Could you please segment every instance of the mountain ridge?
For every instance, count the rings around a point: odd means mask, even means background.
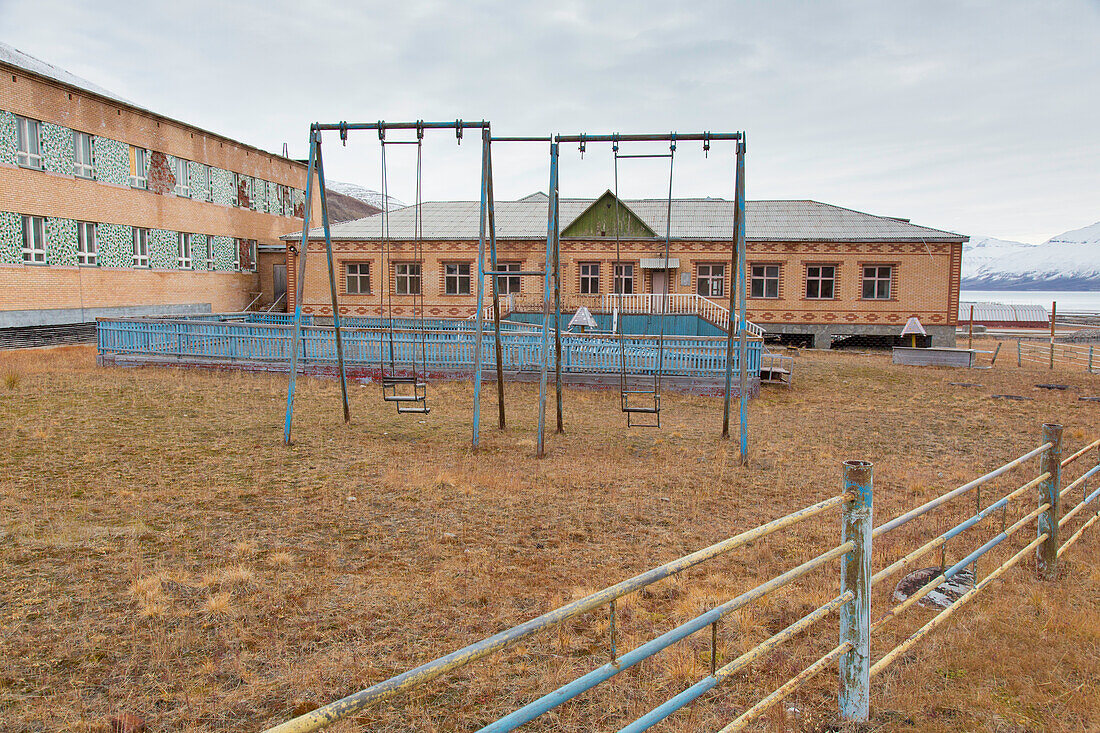
[[[1059,234],[1038,245],[997,239],[992,237],[973,237],[963,248],[962,277],[961,287],[969,289],[1011,290],[1068,290],[1072,291],[1100,289],[1100,222],[1091,225]]]

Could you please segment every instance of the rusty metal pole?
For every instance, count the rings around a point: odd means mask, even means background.
[[[1057,557],[1059,545],[1059,520],[1061,516],[1060,504],[1061,480],[1062,440],[1063,425],[1047,423],[1043,425],[1042,442],[1052,446],[1042,453],[1040,459],[1040,474],[1049,473],[1049,477],[1039,484],[1039,505],[1050,504],[1050,508],[1039,515],[1037,523],[1037,535],[1047,534],[1047,538],[1036,548],[1039,578],[1043,580],[1055,580],[1057,573]]]
[[[316,139],[316,172],[318,184],[325,241],[333,318],[334,335],[338,369],[341,383],[342,402],[344,422],[350,422],[350,413],[342,338],[342,332],[337,293],[337,287],[329,216],[327,206],[327,198],[323,164],[321,130],[314,132]]]
[[[738,318],[739,338],[738,362],[739,370],[739,406],[740,418],[739,437],[740,463],[747,466],[749,445],[748,440],[748,420],[747,415],[748,397],[747,376],[749,365],[747,342],[747,323],[746,212],[745,185],[745,164],[746,142],[744,133],[737,144],[736,164],[737,168],[737,186],[735,194],[735,204],[737,212],[737,232],[738,267],[735,273],[739,282],[739,290],[738,297],[740,305]],[[759,363],[756,370],[759,377]],[[761,343],[760,354],[764,350]]]
[[[552,183],[549,194],[552,211],[551,216],[555,224],[553,235],[555,324],[555,365],[557,434],[564,434],[563,419],[563,401],[561,367],[562,350],[561,345],[561,285],[559,195],[559,170],[558,166],[559,152],[558,143],[551,143],[551,161]]]
[[[310,142],[303,216],[302,238],[297,256],[298,272],[295,284],[295,307],[290,358],[290,369],[284,427],[284,444],[290,445],[295,391],[298,368],[299,351],[302,343],[302,305],[306,272],[306,263],[312,203],[312,192],[315,181],[316,146],[315,125],[310,127]]]
[[[868,461],[850,460],[843,463],[843,491],[855,497],[844,504],[842,543],[853,542],[853,549],[841,558],[841,595],[850,592],[855,596],[840,608],[840,641],[851,645],[840,659],[838,704],[841,721],[866,722],[869,716],[870,660],[870,599],[871,585],[873,465]]]
[[[969,320],[968,348],[972,350],[973,348],[973,339],[974,317],[974,306],[973,303],[970,307]]]
[[[727,339],[723,420],[721,438],[728,439],[729,435],[729,424],[731,400],[732,376],[732,369],[734,350],[734,328],[736,308],[737,279],[739,250],[738,245],[738,233],[740,229],[741,208],[735,202],[733,236],[731,242],[731,262],[729,282],[729,315],[727,325]],[[741,169],[735,165],[735,196],[740,187],[740,181]]]
[[[1056,310],[1056,301],[1052,301],[1052,306],[1050,320],[1050,334],[1049,357],[1049,368],[1053,371],[1055,358],[1054,356],[1055,336]]]

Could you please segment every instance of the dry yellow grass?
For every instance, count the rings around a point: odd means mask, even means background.
[[[342,425],[334,381],[301,379],[293,447],[280,445],[286,376],[163,369],[97,369],[89,347],[0,352],[0,543],[0,706],[3,730],[95,730],[118,711],[139,714],[156,730],[255,730],[365,686],[616,581],[837,492],[841,460],[860,457],[876,463],[876,516],[880,522],[1036,446],[1042,421],[1062,421],[1070,448],[1100,434],[1100,404],[1077,401],[1080,394],[1100,395],[1100,377],[1017,366],[1003,355],[992,372],[892,367],[887,354],[802,353],[793,390],[768,390],[751,406],[752,465],[738,467],[735,444],[718,442],[721,400],[667,395],[662,431],[625,430],[614,393],[566,390],[567,435],[550,437],[548,459],[534,460],[535,387],[509,384],[509,430],[497,432],[490,388],[481,454],[468,453],[471,390],[467,384],[432,384],[430,417],[396,416],[372,386],[352,388],[353,425]],[[874,730],[1100,730],[1100,562],[1100,531],[1093,530],[1071,550],[1057,583],[1038,584],[1029,559],[872,685]],[[342,731],[470,730],[602,663],[607,657],[607,610],[578,619],[333,728]],[[627,650],[839,542],[839,520],[828,515],[620,600],[619,647]],[[703,632],[553,712],[529,730],[613,730],[691,684],[709,668],[709,634]],[[837,642],[834,618],[664,723],[660,730],[714,731]],[[834,596],[838,580],[835,565],[721,622],[718,660],[727,661]],[[759,723],[759,730],[823,730],[835,709],[835,673],[830,670]],[[876,569],[973,509],[973,498],[875,542]],[[876,658],[931,616],[915,608],[874,638]],[[998,520],[949,547],[948,560],[1000,530]],[[1001,494],[1035,474],[1030,469],[995,483]],[[874,593],[875,612],[887,609],[891,582]],[[1075,389],[1051,393],[1032,385],[1052,380]],[[1031,401],[991,400],[991,393],[1021,394]],[[1035,506],[1031,500],[1009,512],[1009,522]],[[981,382],[981,387],[950,387],[952,381]]]

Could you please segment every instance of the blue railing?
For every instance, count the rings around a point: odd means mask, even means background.
[[[289,325],[253,322],[250,317],[282,316],[286,314],[249,314],[246,320],[101,319],[98,323],[99,354],[124,354],[289,363],[293,328]],[[562,372],[567,373],[616,373],[624,367],[630,374],[656,374],[660,362],[663,375],[716,377],[724,374],[727,345],[726,338],[665,336],[663,351],[656,337],[625,337],[622,343],[609,336],[562,334]],[[394,330],[392,334],[376,328],[342,327],[345,363],[352,366],[369,366],[392,360],[400,368],[415,364],[441,370],[472,370],[474,363],[475,333],[455,325],[447,330]],[[503,367],[510,370],[537,370],[540,364],[541,338],[539,331],[522,328],[501,332]],[[334,329],[305,324],[302,329],[302,358],[305,364],[336,364]],[[491,329],[483,335],[482,356],[485,368],[496,367],[496,352]],[[747,362],[750,375],[759,373],[762,342],[755,340],[748,343]],[[550,367],[554,367],[554,348],[549,349]],[[735,348],[733,370],[739,368]],[[355,319],[370,322],[378,319]]]

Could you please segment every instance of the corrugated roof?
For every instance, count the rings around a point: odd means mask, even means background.
[[[964,235],[916,225],[895,218],[879,216],[809,200],[746,201],[746,238],[757,241],[837,241],[960,242],[969,239]],[[719,240],[732,238],[734,202],[716,198],[678,199],[673,201],[671,235],[675,239]],[[422,203],[422,235],[424,239],[470,240],[478,238],[480,222],[480,201],[444,201]],[[537,239],[547,237],[547,197],[533,194],[517,201],[498,201],[495,205],[497,239]],[[341,240],[368,240],[381,238],[383,216],[379,214],[330,227],[333,238]],[[668,201],[660,199],[624,200],[624,203],[660,236],[665,235]],[[414,206],[389,212],[389,239],[414,239]],[[560,199],[560,222],[563,230],[592,203],[594,199],[564,199]],[[323,237],[321,228],[311,230],[310,239]],[[283,239],[292,240],[301,235],[287,234]]]
[[[50,63],[44,61],[0,41],[0,62],[8,64],[45,77],[51,78],[64,84],[91,92],[130,105],[134,103],[116,94]]]

